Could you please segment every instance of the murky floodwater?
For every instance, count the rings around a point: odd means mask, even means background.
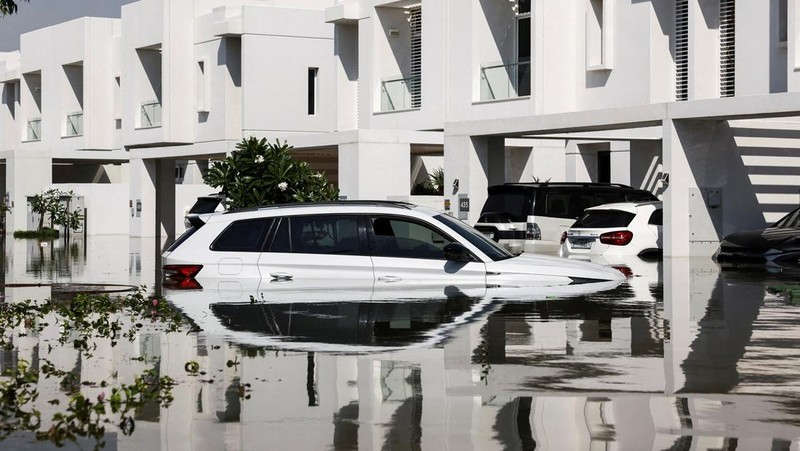
[[[76,394],[98,406],[109,401],[115,387],[135,388],[138,380],[150,383],[168,375],[171,401],[151,396],[122,414],[106,411],[102,438],[109,449],[402,449],[642,450],[647,449],[797,449],[800,442],[800,306],[782,289],[800,284],[797,273],[723,270],[707,259],[667,259],[661,263],[636,260],[625,262],[633,276],[611,291],[571,296],[545,291],[523,295],[463,287],[395,292],[356,288],[304,295],[270,286],[252,287],[233,281],[198,292],[163,292],[187,319],[174,331],[160,307],[138,304],[137,316],[122,311],[86,313],[86,317],[118,319],[122,331],[113,337],[93,329],[58,317],[70,314],[60,309],[3,331],[9,349],[1,353],[0,367],[13,373],[26,364],[37,377],[37,398],[15,413],[39,411],[39,442],[32,427],[9,430],[15,414],[6,397],[0,417],[0,448],[49,449],[60,418],[71,417],[78,435],[81,407]],[[98,288],[125,285],[154,287],[157,257],[152,241],[99,236],[72,246],[39,247],[35,242],[8,241],[5,254],[6,306],[69,291],[68,281]],[[83,449],[95,446],[96,438],[78,438]],[[150,384],[147,393],[161,393]]]

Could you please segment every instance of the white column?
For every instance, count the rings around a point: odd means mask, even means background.
[[[356,142],[343,143],[339,145],[339,186],[341,194],[351,200],[356,199],[365,199],[382,200],[387,199],[391,196],[408,196],[410,192],[410,144],[406,142],[393,142],[394,134],[379,132],[366,135],[359,133]]]
[[[610,174],[611,178],[611,182],[630,185],[631,181],[631,174],[630,141],[612,141],[609,143],[610,147],[610,161],[611,169]]]
[[[130,235],[133,237],[153,237],[155,228],[151,225],[155,223],[155,194],[156,190],[155,175],[155,160],[144,160],[140,158],[131,158],[130,163],[130,197],[129,201],[130,211]]]
[[[52,185],[52,159],[49,152],[43,151],[25,150],[27,151],[14,151],[13,156],[6,158],[6,189],[9,195],[11,210],[7,218],[7,233],[12,234],[16,230],[28,230],[27,211],[27,197],[42,193]]]
[[[663,153],[664,173],[669,175],[668,185],[663,195],[664,207],[663,248],[665,257],[686,257],[690,255],[689,243],[690,239],[689,220],[689,187],[697,187],[687,156],[687,150],[691,149],[685,142],[693,137],[688,136],[692,125],[668,119],[663,124]]]
[[[450,201],[450,210],[456,217],[458,210],[458,194],[467,194],[470,201],[470,209],[467,222],[473,224],[477,221],[481,208],[487,197],[487,188],[489,184],[489,157],[490,139],[485,137],[472,137],[464,135],[444,135],[444,145],[445,199]]]

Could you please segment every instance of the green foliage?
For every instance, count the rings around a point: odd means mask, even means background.
[[[168,331],[176,331],[182,324],[182,315],[161,298],[147,296],[143,288],[122,298],[106,294],[100,295],[78,294],[71,301],[53,301],[37,302],[29,300],[7,304],[0,304],[0,330],[11,330],[21,326],[40,332],[48,325],[45,321],[48,315],[56,315],[61,326],[61,334],[58,340],[61,345],[70,343],[86,357],[91,357],[95,346],[93,338],[106,338],[111,340],[112,346],[121,338],[133,341],[145,322],[158,322],[165,325]],[[6,336],[0,334],[0,347],[11,350],[12,344]],[[131,325],[127,330],[123,330],[124,322]],[[123,322],[123,317],[127,317],[127,321]]]
[[[80,374],[72,370],[59,369],[51,361],[40,357],[40,368],[31,368],[27,362],[20,360],[15,367],[7,369],[0,377],[0,441],[19,431],[34,432],[37,440],[49,441],[60,447],[67,442],[75,442],[80,436],[95,439],[95,449],[103,449],[107,426],[112,425],[128,436],[134,431],[136,415],[151,403],[157,402],[165,408],[173,401],[171,391],[176,382],[169,377],[160,375],[157,369],[150,369],[135,378],[133,382],[106,389],[94,398],[81,393],[84,387],[106,388],[108,381],[93,382],[80,380]],[[142,288],[123,297],[117,296],[80,294],[68,301],[54,301],[36,302],[28,300],[16,303],[0,303],[0,331],[25,329],[30,333],[39,334],[55,320],[59,326],[60,334],[57,341],[62,345],[71,345],[81,352],[83,359],[90,359],[96,346],[95,339],[102,338],[110,339],[112,346],[120,339],[135,340],[144,322],[160,323],[169,331],[177,331],[182,322],[182,315],[161,298],[148,296]],[[39,397],[38,384],[41,378],[57,378],[59,388],[69,396],[63,411],[56,412],[43,429],[37,401]],[[13,336],[0,333],[0,348],[13,349]],[[53,406],[62,404],[58,398],[46,401]]]
[[[333,188],[322,173],[312,170],[306,162],[297,161],[292,158],[290,152],[293,147],[278,141],[274,144],[270,143],[265,139],[250,137],[237,144],[236,150],[223,160],[211,164],[203,180],[209,185],[218,189],[227,196],[227,207],[232,208],[250,207],[282,203],[329,201],[338,199],[338,189]]]
[[[438,168],[429,174],[428,179],[413,186],[411,191],[411,195],[444,195],[444,172],[442,168]]]
[[[0,0],[0,17],[8,15],[17,13],[18,7],[17,3],[13,0]],[[29,0],[23,0],[21,1],[29,2]]]
[[[49,216],[51,225],[63,225],[65,229],[74,231],[78,229],[83,219],[83,215],[77,210],[70,212],[68,206],[61,202],[62,197],[71,197],[75,194],[71,191],[67,192],[51,188],[39,194],[34,195],[30,201],[32,212],[38,214],[40,219],[37,231],[41,232],[44,228],[44,222],[45,216]]]

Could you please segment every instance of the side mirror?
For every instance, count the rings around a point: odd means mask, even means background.
[[[445,246],[443,250],[445,256],[448,261],[468,262],[473,261],[472,255],[469,250],[460,243],[450,243]]]

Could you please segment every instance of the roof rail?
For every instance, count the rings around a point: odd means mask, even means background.
[[[416,205],[408,202],[383,200],[338,200],[336,201],[304,202],[275,204],[252,207],[247,207],[228,210],[224,213],[244,212],[285,207],[301,208],[308,207],[338,205],[359,206],[381,206],[408,209],[415,207]]]

